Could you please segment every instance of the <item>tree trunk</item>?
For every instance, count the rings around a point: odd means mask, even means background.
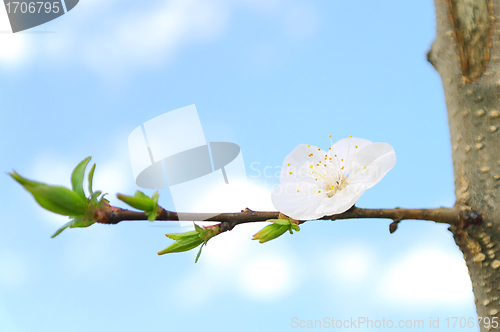
[[[472,282],[478,317],[497,317],[500,310],[500,224],[500,216],[497,210],[500,205],[500,117],[500,53],[499,32],[496,28],[496,23],[500,21],[500,0],[435,0],[437,27],[437,36],[428,54],[428,59],[439,73],[442,79],[445,95],[449,121],[454,171],[456,203],[466,210],[472,209],[481,213],[483,220],[478,226],[475,222],[449,227],[457,244],[464,255]],[[480,331],[499,330],[495,328],[486,328],[482,325]]]

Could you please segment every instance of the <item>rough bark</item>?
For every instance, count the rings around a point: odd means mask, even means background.
[[[500,310],[500,215],[497,207],[500,207],[500,133],[498,129],[500,125],[500,35],[497,26],[500,19],[500,0],[435,0],[437,27],[436,38],[428,54],[428,59],[439,73],[442,79],[445,94],[451,137],[455,184],[456,204],[482,212],[484,222],[480,225],[460,225],[449,227],[456,242],[463,254],[469,270],[479,317],[497,317]],[[499,330],[482,326],[480,331]]]

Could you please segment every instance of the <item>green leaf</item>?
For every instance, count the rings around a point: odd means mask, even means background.
[[[99,201],[100,204],[106,203],[108,204],[111,202],[104,197],[109,194],[106,193],[102,195]]]
[[[134,195],[134,197],[148,199],[150,198],[145,194],[142,192],[138,190],[137,190]]]
[[[296,231],[300,231],[300,227],[297,225],[293,223],[291,223],[291,228]]]
[[[281,225],[289,225],[291,223],[290,220],[291,219],[283,219],[279,218],[281,219],[270,219],[266,221]]]
[[[95,208],[104,208],[99,205],[107,201],[103,196],[98,203],[97,198],[101,195],[101,191],[92,192],[92,180],[95,167],[95,163],[89,175],[89,190],[91,194],[89,201],[85,196],[83,188],[83,180],[86,167],[91,158],[90,156],[79,163],[73,171],[71,176],[72,190],[62,186],[55,186],[27,179],[23,177],[14,171],[8,174],[31,193],[36,201],[46,210],[62,215],[68,216],[73,219],[59,228],[51,237],[54,238],[67,228],[83,227],[87,227],[96,222],[93,217]]]
[[[95,223],[95,220],[90,220],[88,219],[84,216],[77,216],[72,222],[69,228],[83,228],[88,227]]]
[[[200,237],[203,237],[208,231],[208,229],[206,229],[203,227],[201,227],[195,223],[193,223],[195,228],[195,230],[199,235],[200,233]]]
[[[195,225],[195,229],[203,240],[205,244],[212,238],[219,234],[220,234],[220,229],[219,225],[214,225],[206,227],[201,227],[196,224],[193,225]]]
[[[146,214],[148,218],[148,221],[152,221],[156,220],[156,218],[159,214],[159,210],[157,209],[151,209],[153,210],[149,210],[145,211]]]
[[[150,198],[143,193],[141,191],[137,190],[134,196],[130,196],[121,194],[117,194],[117,198],[121,200],[132,207],[142,211],[151,210],[154,206],[154,204]]]
[[[159,195],[158,191],[155,191],[151,197],[151,200],[156,204],[158,203]]]
[[[219,225],[208,226],[207,228],[201,227],[194,223],[195,230],[187,232],[181,233],[174,233],[166,234],[166,236],[176,241],[172,244],[163,250],[157,253],[161,255],[168,253],[188,251],[200,245],[206,245],[209,240],[216,235],[220,234],[220,229]],[[197,262],[201,254],[202,249],[201,247],[195,259],[195,263]]]
[[[158,191],[155,191],[151,197],[150,200],[152,203],[152,207],[148,210],[145,211],[146,215],[148,216],[148,220],[150,221],[154,221],[158,215],[162,212],[162,208],[158,206],[158,202],[159,196]]]
[[[96,203],[97,201],[98,196],[101,194],[101,191],[97,191],[95,192],[94,192],[91,194],[90,201]]]
[[[195,233],[197,234],[182,237],[176,241],[166,248],[159,252],[158,251],[158,255],[162,255],[167,253],[182,252],[190,250],[195,248],[204,242],[200,237],[198,233]]]
[[[195,259],[195,262],[196,264],[201,254],[202,250],[204,246],[204,245],[203,243],[200,247],[200,248]]]
[[[118,199],[122,200],[129,205],[137,209],[145,212],[148,217],[148,221],[154,221],[161,212],[162,208],[158,206],[157,202],[158,202],[159,195],[157,191],[150,197],[149,197],[142,192],[137,190],[133,196],[129,196],[121,194],[117,194]]]
[[[47,185],[47,184],[31,180],[28,179],[23,177],[20,175],[15,171],[12,172],[14,173],[8,173],[12,178],[22,185],[28,185],[32,187],[34,187],[42,185]]]
[[[95,163],[94,163],[88,175],[88,184],[89,194],[92,195],[93,193],[93,188],[92,190],[93,184],[93,178],[96,165]]]
[[[86,197],[83,188],[83,182],[85,170],[87,165],[91,158],[92,157],[87,157],[78,164],[73,171],[71,177],[72,188],[74,192],[78,194],[81,198],[86,199]]]
[[[68,222],[58,229],[51,237],[52,238],[54,238],[67,228],[70,226],[73,221],[74,220],[72,220]]]
[[[37,202],[44,208],[55,213],[67,216],[76,216],[85,214],[87,208],[86,199],[82,199],[79,195],[67,188],[60,186],[40,185],[34,186],[24,185],[25,189],[31,192]]]
[[[259,240],[260,243],[264,243],[279,237],[280,236],[290,229],[290,225],[282,225],[274,223],[265,227],[253,236],[252,240]]]
[[[199,233],[196,231],[188,231],[190,232],[178,233],[173,233],[165,234],[167,237],[173,240],[178,240],[184,237],[193,235],[197,235]]]
[[[154,205],[156,208],[158,205],[159,195],[158,191],[155,191],[151,197],[151,201]]]

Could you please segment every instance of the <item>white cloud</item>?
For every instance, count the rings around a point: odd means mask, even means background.
[[[192,45],[209,42],[221,36],[229,25],[231,16],[239,9],[250,10],[259,15],[254,19],[273,19],[281,22],[286,33],[294,37],[307,38],[317,32],[319,19],[315,9],[308,4],[278,0],[272,1],[250,0],[243,2],[228,0],[163,0],[140,6],[123,6],[123,2],[113,1],[104,3],[95,1],[81,2],[74,10],[50,24],[56,33],[32,35],[28,33],[0,34],[0,63],[8,67],[14,64],[28,64],[30,60],[37,59],[37,64],[42,60],[45,66],[63,66],[70,63],[80,62],[104,78],[117,82],[135,71],[155,69],[171,62],[183,49]],[[0,9],[0,30],[11,31],[6,12]]]
[[[164,291],[178,305],[188,308],[199,307],[210,301],[214,296],[221,295],[222,290],[231,294],[238,293],[251,300],[268,302],[275,300],[291,292],[299,285],[302,275],[295,270],[291,260],[292,250],[283,250],[282,246],[269,244],[260,246],[256,243],[251,241],[251,234],[264,225],[240,225],[234,230],[211,240],[203,250],[200,260],[192,269],[188,269],[178,280],[172,280]],[[181,253],[194,259],[194,254]],[[210,285],[224,285],[223,289]]]
[[[473,301],[473,295],[470,281],[465,263],[463,259],[459,253],[453,254],[438,247],[432,248],[425,248],[419,247],[403,256],[388,269],[386,275],[383,279],[380,290],[381,296],[390,301],[401,303],[411,303],[412,305],[418,305],[427,306],[431,304],[438,305],[443,304],[447,305],[469,303]]]
[[[281,250],[271,249],[273,245],[280,246],[279,242],[260,246],[251,240],[252,235],[267,225],[267,223],[256,223],[238,226],[231,231],[220,235],[212,239],[203,250],[202,258],[206,264],[206,268],[211,270],[222,271],[234,281],[234,285],[244,296],[259,300],[270,300],[283,295],[292,290],[294,283],[292,279],[299,277],[292,273],[292,265],[288,257]],[[268,190],[252,184],[242,185],[239,189],[244,191],[242,200],[236,199],[235,201],[225,200],[222,207],[231,210],[240,209],[243,201],[249,208],[260,211],[274,210]]]
[[[368,247],[359,243],[349,243],[335,248],[324,260],[322,257],[322,264],[326,264],[326,275],[330,277],[336,284],[341,284],[347,287],[354,287],[362,282],[369,277],[369,272],[373,270],[376,266],[376,249]]]
[[[278,239],[269,244],[261,245],[251,240],[252,235],[268,224],[265,223],[251,223],[240,225],[231,231],[222,234],[210,240],[204,249],[195,271],[190,271],[179,281],[174,283],[169,292],[174,294],[177,303],[188,307],[204,304],[215,292],[201,285],[224,284],[226,290],[232,293],[236,291],[251,299],[259,301],[271,301],[292,291],[298,284],[301,277],[293,268],[293,264],[289,258],[293,256],[293,250],[283,248],[283,243]],[[270,194],[266,189],[248,183],[245,187],[244,199],[250,208],[257,210],[274,210],[270,198]],[[220,207],[228,210],[240,209],[241,200],[225,200]]]
[[[27,60],[29,51],[28,46],[28,36],[24,35],[16,35],[4,33],[0,32],[0,63],[3,63],[7,65],[7,67],[17,67]]]
[[[252,243],[251,238],[259,229],[265,226],[261,223],[257,224],[249,225],[235,227],[232,231],[221,234],[209,241],[203,250],[202,259],[215,268],[223,267],[227,268],[231,266],[235,266],[239,265],[240,260],[251,252]]]
[[[239,278],[240,286],[239,290],[246,296],[252,298],[260,300],[272,300],[291,291],[296,284],[291,262],[286,256],[271,253],[264,255],[256,255],[251,259],[247,260],[241,269]]]
[[[100,190],[104,193],[109,193],[107,197],[110,201],[113,204],[118,202],[115,195],[117,193],[122,193],[132,195],[136,188],[130,170],[130,163],[128,158],[123,158],[117,157],[101,162],[96,162],[96,166],[93,183],[93,190]]]
[[[83,61],[93,70],[106,77],[123,77],[127,72],[155,68],[170,63],[182,48],[190,44],[209,41],[219,35],[226,25],[228,20],[228,7],[225,1],[183,0],[173,0],[161,2],[147,11],[139,12],[137,8],[119,18],[115,19],[113,26],[109,27],[110,32],[85,41],[82,53],[84,57]]]
[[[21,34],[15,35],[11,33],[11,29],[6,10],[0,10],[0,62],[8,66],[5,67],[16,67],[23,62],[28,58],[29,49],[28,48],[29,36]]]
[[[224,26],[227,20],[225,12],[227,10],[216,1],[187,0],[174,0],[164,2],[148,12],[139,12],[135,9],[133,13],[129,13],[111,28],[111,32],[92,39],[87,40],[85,54],[87,63],[93,68],[102,73],[110,72],[115,74],[121,70],[131,66],[137,68],[150,68],[169,61],[183,45],[194,40],[203,40],[213,38]]]

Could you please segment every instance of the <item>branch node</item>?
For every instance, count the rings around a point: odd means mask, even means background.
[[[482,214],[479,212],[475,210],[465,210],[467,211],[462,211],[460,214],[462,230],[463,229],[469,228],[475,225],[477,225],[478,226],[482,224],[484,220]]]
[[[232,224],[226,221],[224,221],[219,224],[219,228],[221,233],[224,232],[232,230],[233,227],[234,229],[234,223]]]
[[[426,54],[427,61],[437,70],[435,55],[432,49],[432,47]]]
[[[389,226],[389,230],[391,234],[393,233],[397,230],[399,222],[402,220],[400,219],[393,219],[393,221]]]

